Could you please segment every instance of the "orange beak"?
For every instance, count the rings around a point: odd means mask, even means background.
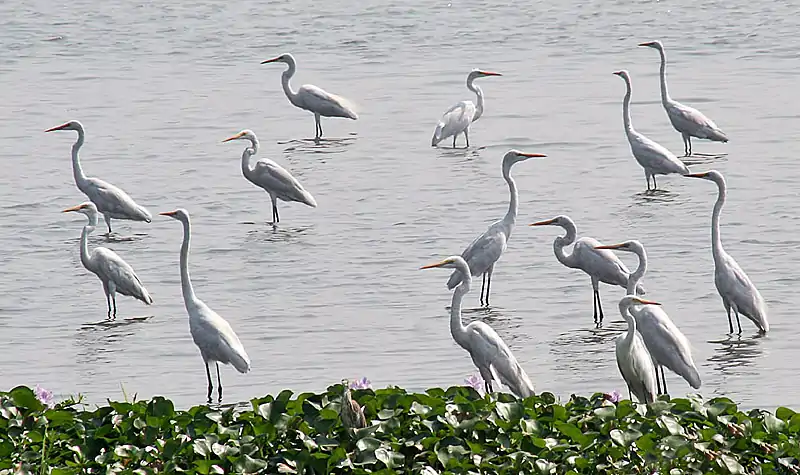
[[[636,302],[641,304],[650,305],[661,305],[660,303],[653,301],[643,299],[636,297],[638,298],[632,299]]]
[[[241,132],[223,140],[222,139],[222,143],[237,139],[242,137],[244,134],[245,133]]]
[[[81,210],[83,207],[83,205],[77,205],[70,208],[65,209],[61,212],[72,212]]]
[[[69,123],[64,123],[62,125],[50,128],[46,130],[45,131],[45,132],[49,132],[54,131],[61,130],[69,126]]]
[[[170,211],[168,212],[160,212],[159,215],[167,216],[171,216],[175,215],[177,211]]]
[[[594,247],[594,249],[617,249],[621,247],[622,247],[623,244],[621,243],[619,244],[607,245],[603,245]]]
[[[487,76],[502,76],[502,74],[497,72],[487,71],[481,71],[481,73]]]
[[[280,58],[280,56],[277,57],[263,61],[262,60],[261,64],[265,64],[275,62],[279,60]]]
[[[555,218],[547,220],[545,220],[536,222],[529,225],[530,226],[534,226],[549,225],[555,222]]]
[[[699,173],[693,173],[684,175],[685,177],[702,178],[706,177],[709,174],[706,172],[703,172]]]
[[[541,158],[546,157],[548,156],[544,154],[532,153],[519,153],[520,157],[521,156],[532,158]]]
[[[446,264],[448,262],[445,260],[442,261],[437,263],[427,265],[420,267],[420,270],[425,269],[435,268],[440,267]]]

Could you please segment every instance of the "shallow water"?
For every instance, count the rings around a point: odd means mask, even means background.
[[[2,289],[0,298],[1,388],[38,383],[60,394],[83,393],[90,402],[136,394],[142,399],[159,393],[188,406],[205,401],[204,367],[190,336],[178,276],[179,223],[159,216],[151,224],[116,221],[116,232],[133,240],[107,243],[98,235],[90,243],[107,245],[132,264],[156,301],[152,308],[120,296],[118,318],[151,316],[147,320],[112,326],[88,325],[106,316],[100,282],[79,264],[78,241],[85,218],[59,211],[85,200],[72,180],[69,155],[75,132],[41,132],[70,119],[81,119],[88,133],[81,160],[87,174],[113,181],[154,213],[185,206],[193,217],[192,275],[198,296],[232,323],[252,359],[252,373],[242,375],[223,367],[226,402],[240,401],[282,389],[319,390],[346,377],[368,376],[376,388],[395,383],[413,390],[459,384],[474,371],[468,355],[449,338],[445,270],[418,271],[419,266],[459,252],[507,209],[508,191],[500,175],[500,158],[510,147],[549,155],[513,168],[521,192],[519,223],[493,278],[492,310],[467,315],[485,318],[506,340],[539,389],[568,395],[625,388],[615,365],[613,339],[623,327],[615,307],[623,289],[602,286],[607,328],[593,330],[589,278],[556,262],[551,244],[559,229],[524,226],[562,213],[573,217],[581,234],[609,243],[635,237],[647,246],[651,267],[644,284],[691,340],[706,396],[725,395],[747,406],[800,406],[795,343],[800,335],[793,313],[798,220],[796,214],[800,117],[795,92],[799,18],[790,2],[570,2],[499,5],[488,2],[300,2],[181,1],[171,5],[76,1],[55,8],[47,1],[0,3],[0,158],[6,170],[0,177]],[[706,112],[732,137],[728,145],[695,141],[694,152],[707,153],[693,169],[717,168],[727,176],[730,197],[723,213],[723,241],[767,299],[772,332],[756,339],[754,325],[743,318],[744,335],[729,337],[724,309],[714,287],[709,235],[710,212],[717,193],[712,183],[671,177],[658,180],[667,193],[646,196],[644,176],[630,153],[620,122],[624,82],[610,73],[625,68],[633,75],[633,126],[677,153],[684,149],[658,101],[658,53],[635,44],[660,38],[667,47],[671,96]],[[268,196],[242,178],[239,161],[245,144],[219,142],[243,128],[254,129],[263,143],[259,156],[272,158],[293,172],[320,203],[317,209],[281,203],[281,226],[272,230]],[[313,145],[313,116],[290,105],[280,88],[281,65],[258,63],[283,52],[293,52],[299,64],[293,84],[313,83],[350,99],[359,106],[360,120],[323,119],[326,136],[342,140]],[[505,76],[478,80],[486,95],[486,113],[472,129],[470,150],[433,149],[428,145],[437,119],[453,102],[474,98],[463,83],[472,67],[501,71]],[[691,388],[670,374],[671,394],[683,395]],[[477,307],[479,289],[472,290],[466,306]]]

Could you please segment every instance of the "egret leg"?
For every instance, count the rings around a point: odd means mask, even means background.
[[[279,221],[279,216],[277,206],[277,197],[273,194],[269,194],[271,200],[272,208],[272,210],[273,224],[277,224]]]
[[[652,177],[653,179],[653,191],[657,190],[657,183],[656,176],[654,173]]]
[[[597,290],[596,291],[597,298],[599,313],[599,326],[602,326],[603,318],[604,320],[604,315],[601,301],[599,289]]]
[[[109,234],[111,234],[112,230],[111,223],[111,216],[108,214],[104,214],[104,219],[107,225],[108,233]]]
[[[661,370],[662,386],[663,390],[663,394],[668,394],[668,392],[665,374],[664,367],[660,365]]]
[[[469,148],[469,142],[468,129],[465,129],[464,132],[465,137],[466,141],[466,148]]]
[[[663,394],[661,388],[661,382],[659,374],[659,368],[656,364],[654,367],[655,371],[655,377],[657,385],[657,389],[656,393],[659,394]]]
[[[647,187],[647,191],[650,191],[650,174],[646,172],[645,174],[646,174]]]
[[[453,136],[453,143],[452,148],[456,148],[456,144],[457,134]]]
[[[314,113],[315,121],[315,140],[319,140],[322,136],[321,117],[318,113]]]
[[[208,387],[207,392],[207,400],[209,404],[212,402],[213,385],[210,373],[209,365],[207,360],[205,360],[206,371],[207,375],[207,383]]]
[[[220,363],[216,362],[216,367],[218,383],[218,402],[221,403],[222,399],[222,392],[223,390],[221,382],[220,371],[219,364]]]
[[[737,310],[734,306],[733,311],[736,317],[738,329],[738,334],[741,335],[742,331],[740,320],[740,318],[738,310]]]
[[[691,153],[690,148],[690,141],[689,137],[685,134],[682,134],[682,138],[684,143],[685,150],[685,154],[684,157],[688,157]]]
[[[112,309],[111,302],[110,294],[107,290],[106,292],[107,304],[108,311],[107,312],[107,320],[111,320]]]
[[[117,309],[115,297],[115,293],[113,291],[111,294],[111,298],[113,305],[113,319],[116,319]]]
[[[687,156],[691,156],[692,154],[692,149],[691,136],[687,136],[688,149],[688,153]]]
[[[484,273],[482,277],[482,284],[480,298],[480,305],[483,306],[484,304],[484,294],[486,283],[486,273]]]
[[[724,306],[725,306],[729,322],[729,333],[732,334],[734,333],[731,315],[731,310],[730,305],[726,302],[724,302]]]
[[[490,293],[491,279],[493,271],[493,266],[492,266],[488,269],[487,274],[487,283],[486,288],[485,307],[489,307],[490,303],[489,301],[490,297]]]
[[[598,325],[598,321],[597,302],[597,295],[595,290],[593,290],[593,316],[594,322],[596,326]]]

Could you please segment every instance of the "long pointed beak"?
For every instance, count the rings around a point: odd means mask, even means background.
[[[594,249],[599,249],[597,250],[604,249],[617,249],[623,246],[622,242],[618,244],[608,245],[603,245],[594,247]]]
[[[502,76],[502,74],[497,72],[487,71],[480,71],[486,76]]]
[[[262,60],[261,64],[265,64],[274,62],[279,61],[280,57],[279,55],[278,57],[277,57],[263,61]]]
[[[446,260],[443,260],[443,261],[436,263],[427,265],[420,267],[420,270],[425,269],[435,268],[440,267],[446,264],[447,263]]]
[[[652,45],[654,43],[650,42],[646,42],[638,44],[638,46],[643,47],[648,47]]]
[[[617,72],[613,72],[612,74],[620,76],[622,76],[622,71],[615,71]]]
[[[176,211],[170,211],[168,212],[160,212],[159,215],[168,216],[172,216],[176,214]]]
[[[540,221],[530,224],[528,225],[530,226],[534,226],[549,225],[555,222],[555,218],[551,219]]]
[[[544,154],[532,153],[522,153],[522,152],[518,154],[521,156],[531,158],[543,158],[548,156]]]
[[[700,178],[704,178],[709,174],[706,172],[702,172],[698,173],[692,173],[684,175],[685,177]]]
[[[222,143],[237,139],[241,138],[244,134],[241,132],[234,135],[223,140],[222,139]]]
[[[82,210],[82,205],[78,205],[62,210],[62,212],[70,212],[79,211],[81,208]]]
[[[637,297],[632,300],[635,301],[635,302],[646,305],[662,305],[658,302],[642,299]]]
[[[49,132],[54,131],[61,130],[69,126],[69,123],[64,123],[64,124],[54,127],[48,129],[43,132]]]

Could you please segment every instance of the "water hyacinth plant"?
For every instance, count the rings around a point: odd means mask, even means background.
[[[371,389],[372,387],[371,383],[366,377],[362,377],[351,382],[349,386],[351,390],[364,389]]]
[[[368,426],[348,431],[341,423],[338,409],[345,387],[338,383],[320,394],[286,392],[252,400],[248,410],[200,406],[178,411],[168,399],[157,397],[149,401],[113,402],[89,409],[73,401],[60,402],[51,408],[42,404],[30,388],[20,386],[0,395],[0,474],[34,472],[66,474],[91,473],[151,474],[158,473],[208,474],[212,473],[363,474],[371,473],[446,474],[692,474],[798,474],[800,465],[800,414],[783,407],[773,413],[755,409],[744,413],[726,397],[705,401],[697,397],[669,400],[665,397],[646,407],[624,399],[614,404],[602,392],[589,397],[573,396],[565,403],[546,392],[521,400],[503,392],[482,396],[470,387],[435,388],[414,395],[398,388],[352,390],[352,396],[364,409]]]

